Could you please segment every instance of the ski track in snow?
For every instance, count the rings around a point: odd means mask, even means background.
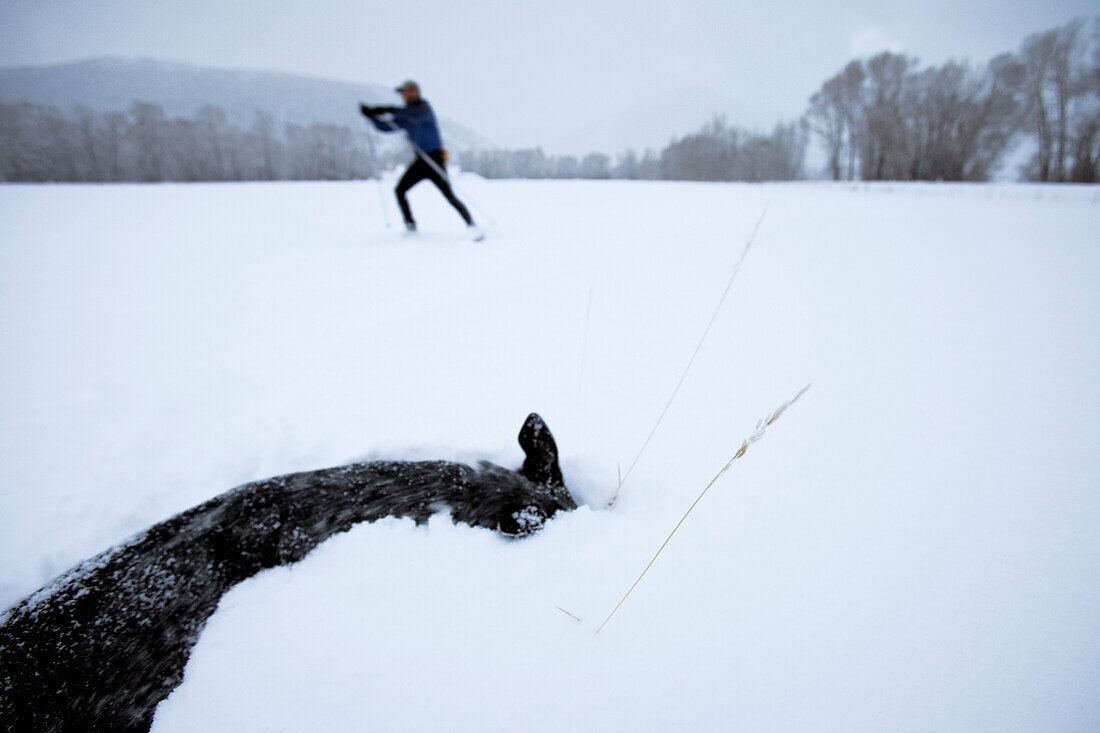
[[[1006,185],[776,184],[486,181],[462,175],[458,187],[497,220],[483,243],[468,242],[461,221],[429,185],[409,195],[423,234],[412,242],[385,228],[374,182],[0,187],[0,603],[7,607],[87,558],[190,506],[247,481],[371,457],[522,463],[513,429],[532,410],[543,414],[558,440],[566,483],[589,506],[560,517],[532,538],[516,543],[439,518],[425,527],[390,518],[336,536],[295,566],[269,570],[228,592],[196,646],[183,683],[159,708],[153,731],[513,729],[1086,730],[1100,723],[1095,687],[1100,646],[1100,460],[1097,456],[1100,355],[1100,202],[1095,187]],[[700,490],[773,407],[811,380],[815,386],[708,494],[604,631],[593,633]],[[613,509],[602,510],[681,374],[764,205],[768,217],[691,372]],[[389,221],[399,221],[385,182]]]

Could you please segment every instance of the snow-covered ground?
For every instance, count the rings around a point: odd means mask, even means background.
[[[384,226],[377,183],[0,187],[0,605],[8,606],[69,566],[174,513],[248,480],[370,457],[523,460],[514,438],[527,412],[540,411],[559,440],[567,483],[586,505],[519,543],[440,519],[425,527],[388,519],[331,539],[298,565],[265,572],[228,593],[195,649],[183,684],[158,708],[155,731],[564,730],[1095,730],[1100,723],[1100,203],[1097,188],[1019,186],[493,182],[462,175],[461,192],[497,218],[485,243],[468,242],[454,212],[425,184],[411,195],[425,234],[409,241]],[[814,385],[709,492],[630,598],[600,634],[594,633],[689,505],[763,417],[810,381]],[[603,507],[669,398],[765,205],[768,211],[733,289],[668,414],[610,511]]]

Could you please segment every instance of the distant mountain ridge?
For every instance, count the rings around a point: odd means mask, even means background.
[[[205,104],[223,108],[230,122],[243,128],[251,127],[258,109],[272,113],[279,122],[306,125],[317,123],[355,127],[365,124],[356,107],[359,101],[378,104],[396,102],[391,88],[375,84],[359,84],[281,72],[224,69],[144,58],[135,59],[102,58],[49,66],[0,68],[0,103],[24,102],[54,106],[66,111],[78,105],[99,111],[127,111],[135,100],[157,103],[169,117],[191,117]],[[440,123],[446,145],[457,150],[491,147],[491,143],[464,126],[442,117]]]

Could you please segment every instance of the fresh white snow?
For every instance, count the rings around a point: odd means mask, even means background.
[[[334,537],[297,565],[267,571],[227,593],[195,649],[183,684],[158,708],[154,731],[565,730],[1095,730],[1100,721],[1100,457],[1100,195],[1095,187],[822,184],[750,185],[611,182],[498,182],[458,175],[459,192],[492,214],[486,242],[470,243],[456,214],[425,184],[411,194],[424,234],[408,241],[384,225],[376,182],[267,184],[0,187],[0,606],[7,607],[71,566],[156,522],[246,481],[369,457],[523,461],[515,437],[527,412],[540,411],[558,440],[567,483],[587,505],[518,543],[438,517],[425,528],[392,518]],[[811,381],[814,385],[709,492],[629,599],[599,635],[594,633],[683,513],[764,416]],[[679,380],[764,206],[768,211],[733,289],[663,423],[611,509],[603,508]],[[382,195],[396,225],[388,181]]]

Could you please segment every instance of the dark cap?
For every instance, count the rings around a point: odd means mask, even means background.
[[[419,91],[419,87],[417,83],[411,79],[407,80],[400,85],[395,88],[395,91],[399,92],[408,91]]]

